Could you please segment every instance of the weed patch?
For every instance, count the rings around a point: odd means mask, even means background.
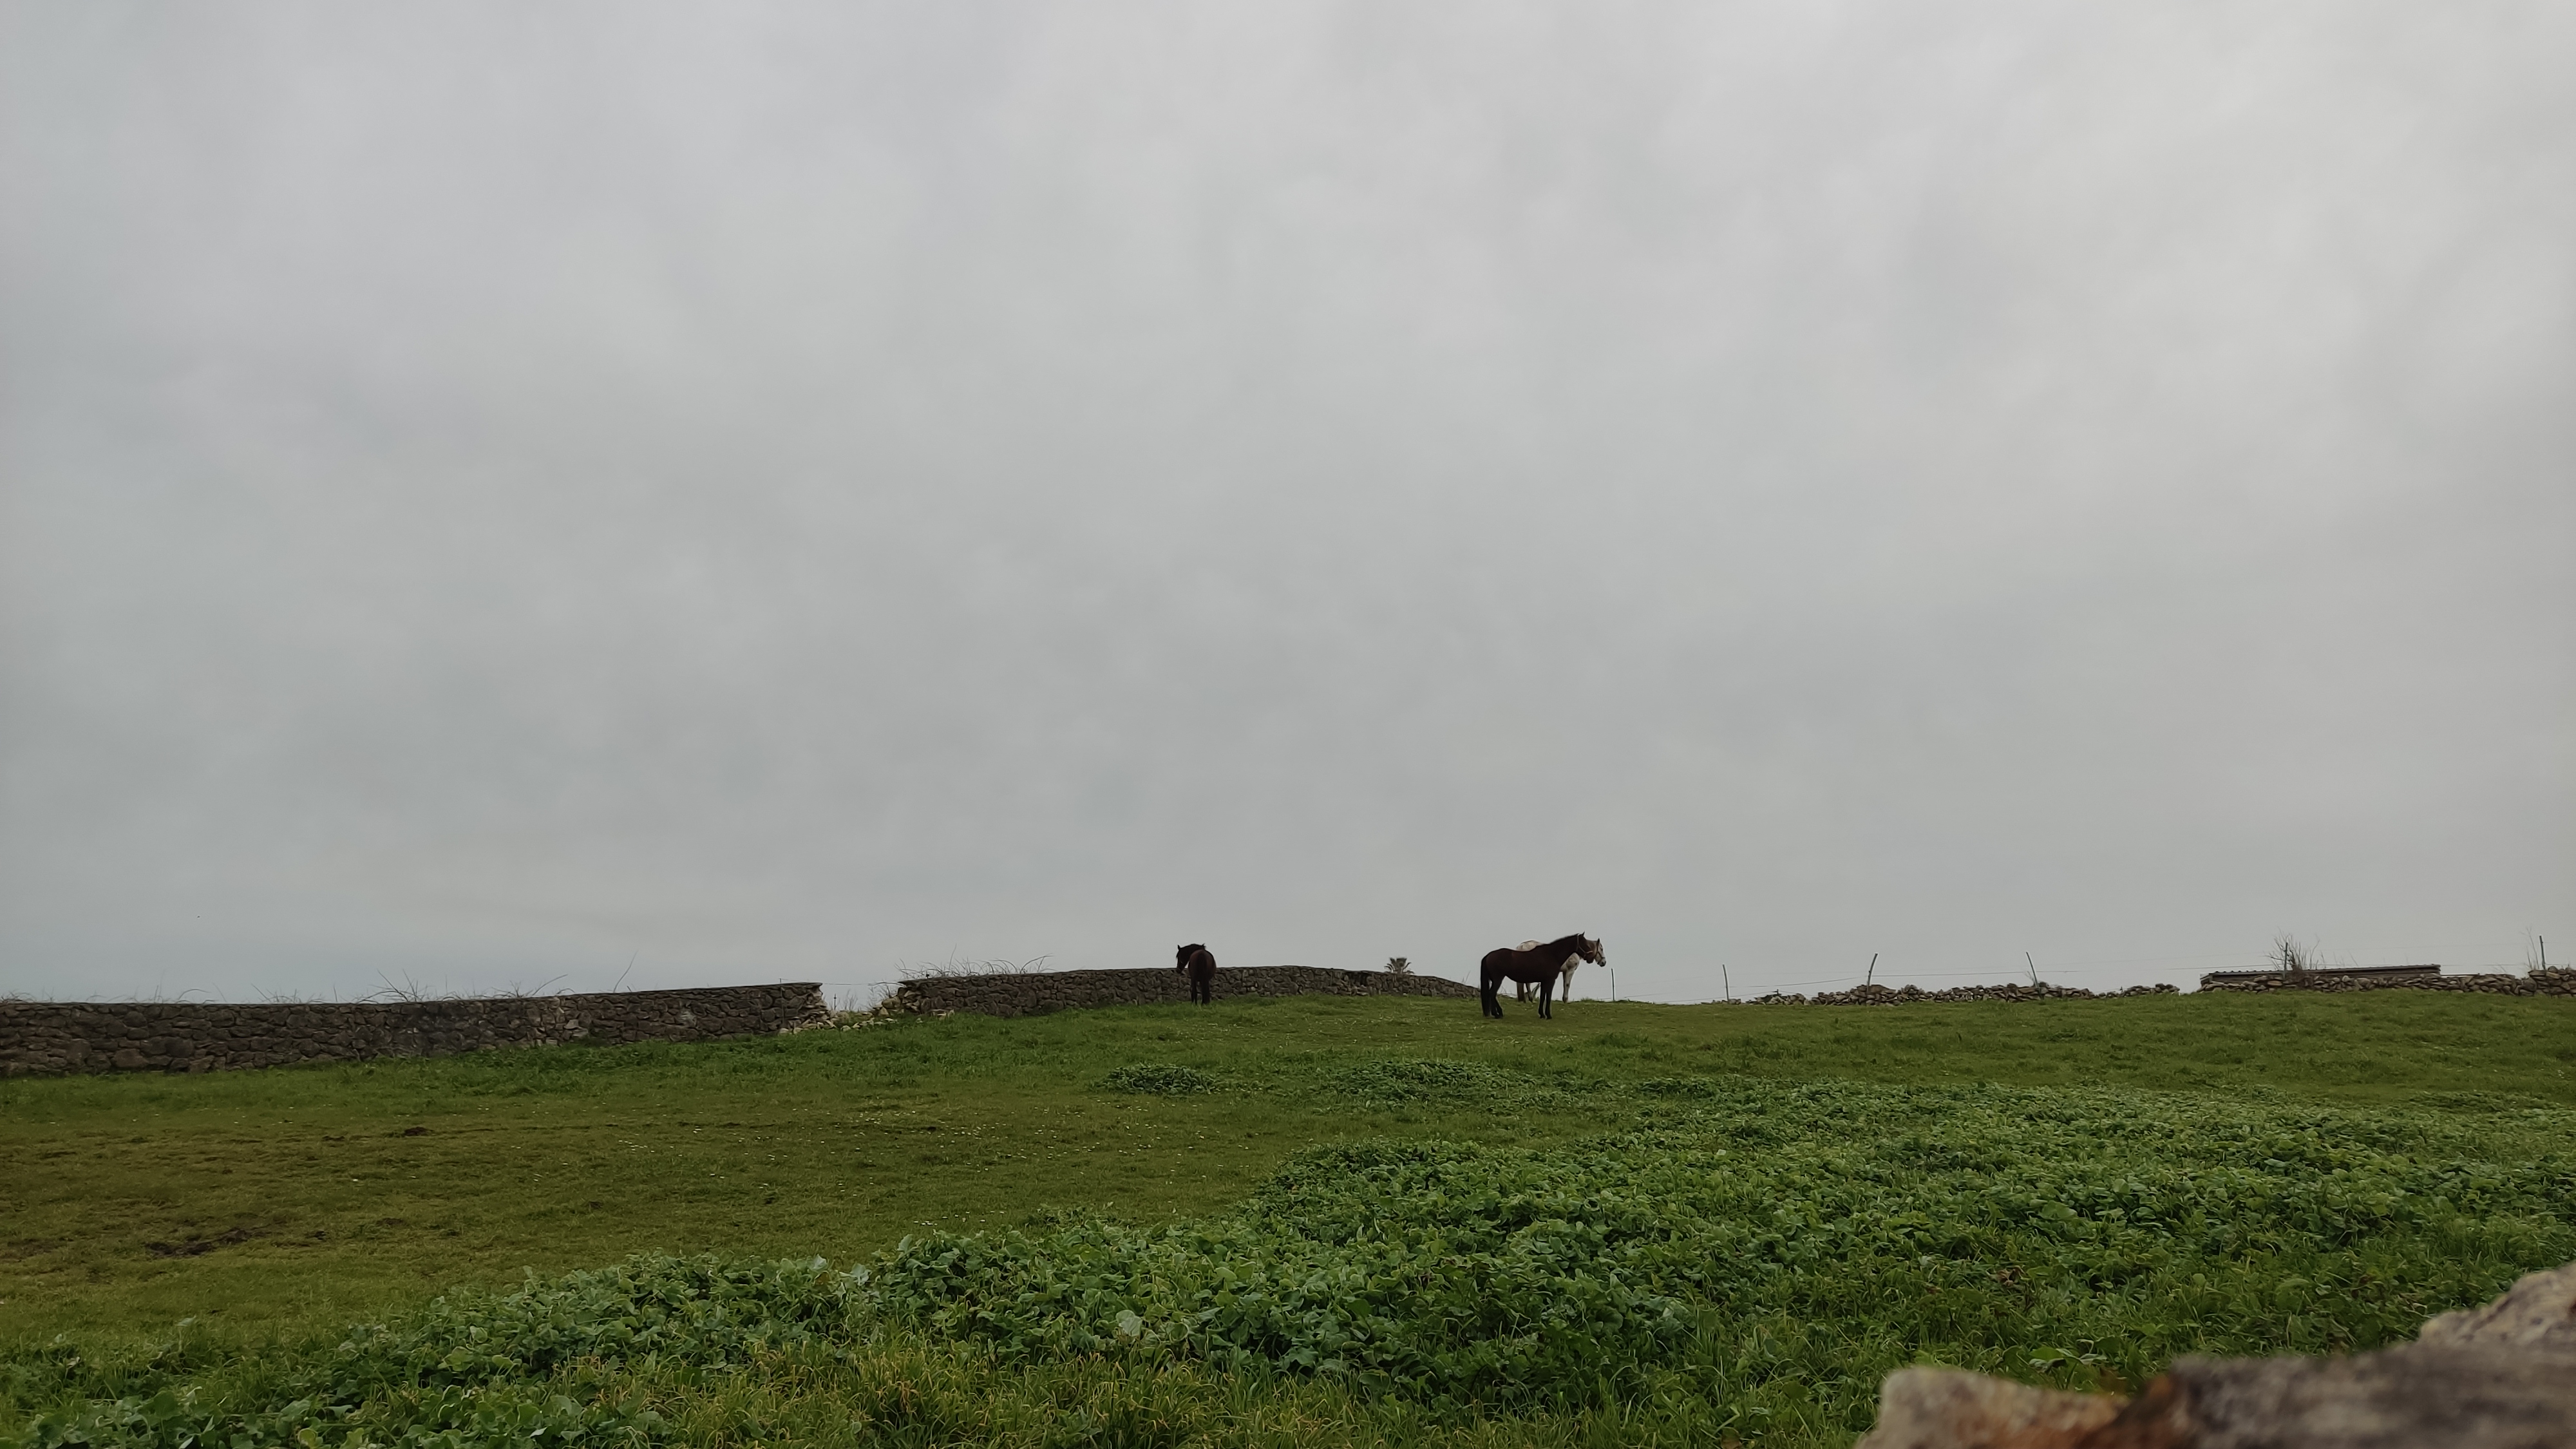
[[[2540,1134],[2497,1139],[2482,1119],[2127,1093],[1713,1082],[1705,1096],[1631,1091],[1635,1128],[1545,1150],[1448,1141],[1361,1140],[1299,1152],[1233,1210],[1157,1228],[1064,1213],[1025,1233],[926,1233],[843,1272],[814,1259],[769,1263],[659,1257],[444,1299],[264,1370],[170,1354],[111,1370],[62,1347],[9,1361],[10,1395],[25,1416],[14,1444],[252,1442],[494,1442],[497,1436],[662,1443],[732,1375],[786,1375],[845,1405],[836,1435],[864,1422],[889,1442],[951,1443],[1049,1422],[1011,1395],[1082,1390],[1082,1414],[1123,1442],[1180,1442],[1213,1427],[1174,1398],[1174,1381],[1302,1384],[1350,1428],[1393,1412],[1423,1435],[1645,1415],[1657,1424],[1793,1443],[1849,1442],[1884,1371],[1920,1357],[2083,1388],[2139,1383],[2177,1352],[2353,1351],[2404,1337],[2429,1313],[2485,1298],[2522,1271],[2576,1256],[2576,1158],[2515,1145],[2568,1134],[2565,1112],[2525,1113]],[[886,1356],[944,1355],[1003,1389],[979,1416],[955,1393],[908,1394],[878,1370]]]
[[[864,1270],[870,1311],[938,1335],[977,1339],[1012,1354],[1073,1355],[1137,1349],[1312,1372],[1439,1403],[1568,1407],[1608,1393],[1625,1399],[1676,1373],[1711,1397],[1830,1367],[1785,1344],[1877,1345],[1886,1366],[1920,1353],[2023,1372],[2035,1360],[2103,1363],[2137,1383],[2177,1352],[2343,1351],[2401,1338],[2440,1305],[2476,1299],[2523,1270],[2576,1256],[2576,1162],[2557,1154],[2500,1164],[2440,1119],[2224,1105],[2127,1093],[2047,1093],[1744,1084],[1638,1131],[1542,1152],[1464,1143],[1367,1141],[1301,1153],[1235,1213],[1151,1231],[1099,1220],[1034,1237],[929,1235]],[[2050,1353],[2061,1343],[2119,1345],[2094,1359]]]
[[[1387,1059],[1331,1068],[1321,1073],[1318,1084],[1328,1093],[1361,1103],[1386,1106],[1421,1103],[1498,1102],[1514,1106],[1526,1105],[1538,1094],[1554,1095],[1528,1074],[1471,1061],[1427,1059]]]
[[[1114,1069],[1103,1080],[1102,1085],[1111,1091],[1130,1094],[1161,1096],[1184,1096],[1215,1091],[1219,1085],[1217,1079],[1207,1073],[1185,1066],[1162,1064],[1135,1064]]]

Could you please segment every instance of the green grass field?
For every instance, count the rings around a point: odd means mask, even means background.
[[[0,1432],[22,1442],[497,1442],[501,1439],[841,1443],[1850,1442],[1885,1368],[1924,1357],[2070,1385],[2130,1383],[2177,1351],[2337,1350],[2379,1343],[2576,1251],[2576,1001],[2388,993],[1852,1008],[1572,1004],[1555,1020],[1481,1021],[1470,1002],[1322,998],[912,1023],[709,1046],[575,1048],[203,1077],[16,1080],[0,1094]]]

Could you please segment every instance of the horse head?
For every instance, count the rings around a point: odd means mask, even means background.
[[[1606,954],[1600,941],[1594,938],[1582,937],[1576,952],[1581,958],[1597,965],[1606,963]]]
[[[1190,961],[1194,954],[1206,949],[1202,942],[1178,946],[1176,950],[1176,973],[1186,973]]]

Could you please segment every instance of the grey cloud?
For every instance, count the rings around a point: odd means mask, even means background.
[[[388,973],[469,988],[558,976],[577,984],[812,977],[857,985],[949,951],[1125,965],[1204,937],[1228,960],[1467,968],[1488,945],[1579,927],[1607,937],[1624,992],[1678,999],[1853,974],[1875,949],[1898,981],[2042,965],[2088,985],[2191,977],[2292,928],[2360,959],[2516,960],[2573,880],[2569,538],[2576,535],[2576,104],[2556,73],[2572,21],[2546,5],[2174,7],[2121,15],[2042,6],[940,6],[0,8],[0,986],[42,993],[367,989]]]

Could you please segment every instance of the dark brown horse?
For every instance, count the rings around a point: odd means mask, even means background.
[[[1205,945],[1195,943],[1178,947],[1176,954],[1176,973],[1188,976],[1192,1002],[1204,1005],[1212,1002],[1214,977],[1217,967],[1216,961]]]
[[[1504,979],[1539,986],[1539,1016],[1552,1017],[1551,1001],[1559,975],[1570,955],[1600,965],[1607,960],[1600,942],[1578,933],[1529,949],[1501,948],[1488,953],[1481,961],[1480,990],[1484,1016],[1499,1018],[1504,1015],[1497,993]]]
[[[1575,968],[1581,958],[1570,953],[1563,965],[1558,990],[1559,999],[1571,1000],[1571,985]],[[1529,982],[1517,981],[1513,984],[1515,1000],[1525,1003],[1535,1000],[1535,989]],[[1527,951],[1535,950],[1546,944],[1535,940],[1524,940],[1517,949]]]

